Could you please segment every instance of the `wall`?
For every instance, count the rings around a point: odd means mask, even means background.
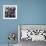
[[[22,10],[24,11],[22,11],[21,24],[46,24],[46,0],[23,0],[23,5]]]
[[[11,32],[16,32],[16,35],[18,35],[17,25],[20,21],[20,17],[21,13],[20,15],[21,9],[21,1],[19,0],[20,1],[16,0],[7,0],[3,1],[5,0],[0,0],[0,44],[7,44],[9,42],[8,38],[8,34]],[[18,5],[18,14],[17,12],[18,16],[18,19],[16,20],[4,20],[3,17],[3,5],[6,5],[4,4],[9,5]],[[15,42],[18,43],[18,37],[17,37]]]

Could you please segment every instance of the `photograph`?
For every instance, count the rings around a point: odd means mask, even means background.
[[[26,25],[19,25],[18,29],[19,28],[20,28],[19,32],[20,30],[20,40],[25,40],[38,41],[46,41],[46,25],[28,25],[24,24]]]
[[[31,46],[33,42],[34,45],[34,43],[38,44],[38,42],[40,46],[41,44],[39,43],[43,42],[46,42],[46,25],[34,24],[18,24],[18,41],[20,44],[18,45],[23,46]],[[44,43],[42,43],[42,44],[43,44]]]
[[[17,19],[17,5],[3,5],[3,19]]]

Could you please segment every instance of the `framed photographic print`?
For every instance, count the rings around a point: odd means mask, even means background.
[[[3,19],[17,19],[17,5],[3,5]]]
[[[25,40],[38,41],[46,41],[46,25],[44,23],[43,25],[41,24],[42,25],[36,24],[19,24],[18,27],[18,40],[20,43],[23,39],[23,42]]]

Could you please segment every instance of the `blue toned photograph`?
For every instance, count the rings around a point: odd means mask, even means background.
[[[0,46],[46,46],[46,0],[0,0]],[[34,26],[31,26],[32,25]],[[41,25],[41,26],[40,27],[40,25]],[[44,26],[43,27],[43,25],[44,25]]]

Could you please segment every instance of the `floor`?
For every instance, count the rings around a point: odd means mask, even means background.
[[[8,44],[0,44],[0,46],[8,46]],[[12,46],[18,46],[18,44],[13,44],[15,45],[9,45]]]
[[[46,46],[46,42],[38,41],[33,42],[30,40],[26,41],[22,40],[21,41],[19,44],[20,45],[17,44],[12,45],[14,46]],[[0,44],[0,46],[9,46],[6,44]],[[10,46],[11,46],[11,45],[10,44]]]
[[[44,41],[36,41],[32,42],[31,40],[26,41],[22,40],[21,39],[20,46],[46,46],[46,42]]]

